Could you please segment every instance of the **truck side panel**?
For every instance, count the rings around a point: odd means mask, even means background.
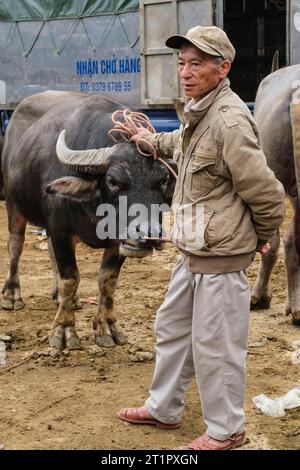
[[[13,104],[17,102],[23,97],[49,89],[88,92],[103,92],[131,106],[138,107],[140,99],[140,78],[141,66],[139,44],[139,37],[138,12],[131,12],[118,15],[107,15],[84,18],[61,19],[44,22],[40,21],[0,22],[0,59],[1,63],[0,80],[5,82],[6,96],[2,104]]]

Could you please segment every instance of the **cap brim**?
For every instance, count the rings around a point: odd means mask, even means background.
[[[187,41],[189,42],[191,41],[187,40],[185,36],[179,35],[173,35],[167,39],[165,43],[167,47],[173,48],[175,49],[179,49],[183,43]]]
[[[194,46],[204,52],[210,55],[222,57],[222,55],[217,51],[203,43],[199,41],[194,41],[182,35],[175,35],[168,38],[165,43],[167,47],[169,47],[175,49],[180,49],[180,48],[184,43],[188,42],[192,44]]]

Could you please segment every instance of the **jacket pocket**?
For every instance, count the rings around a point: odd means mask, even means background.
[[[202,204],[197,205],[183,205],[177,207],[173,206],[174,218],[174,222],[172,230],[172,237],[173,243],[186,252],[198,252],[201,250],[207,251],[214,243],[215,239],[215,221],[214,217],[215,211]]]
[[[205,195],[215,188],[216,184],[216,178],[213,173],[213,170],[215,166],[215,155],[211,153],[201,153],[197,152],[197,153],[192,154],[192,158],[189,170],[190,172],[190,187],[191,193],[194,198],[200,197]]]

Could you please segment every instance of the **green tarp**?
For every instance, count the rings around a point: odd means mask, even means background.
[[[16,21],[39,20],[47,20],[61,18],[76,18],[121,13],[133,11],[138,11],[139,0],[0,0],[0,21]]]

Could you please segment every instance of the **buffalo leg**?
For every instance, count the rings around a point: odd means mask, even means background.
[[[60,240],[52,238],[52,244],[59,275],[58,278],[58,309],[56,314],[52,333],[50,337],[50,345],[55,348],[62,349],[66,347],[69,349],[78,349],[80,345],[75,326],[75,318],[73,304],[79,283],[79,272],[77,268],[75,256],[75,248],[71,239],[67,240],[66,239]]]
[[[292,315],[292,320],[295,325],[300,325],[300,266],[298,262],[298,256],[296,252],[295,243],[295,216],[287,230],[284,237],[285,262],[287,277],[288,295],[288,299],[286,309],[286,313]],[[296,199],[292,200],[295,211],[297,210],[296,205]]]
[[[99,288],[99,301],[98,312],[94,319],[93,325],[96,345],[97,344],[104,347],[111,347],[116,344],[125,345],[127,341],[125,334],[119,328],[114,314],[113,303],[113,297],[116,287],[120,270],[125,258],[124,256],[119,255],[119,247],[117,246],[109,249],[105,249],[100,269],[98,282]]]
[[[269,293],[269,282],[272,270],[278,258],[278,255],[280,243],[279,231],[270,239],[271,249],[265,254],[261,256],[261,259],[259,271],[255,284],[252,290],[251,299],[251,309],[266,309],[270,307],[271,297]]]
[[[6,281],[2,293],[3,295],[1,304],[4,309],[11,310],[18,310],[24,308],[24,304],[21,297],[21,294],[19,278],[19,262],[23,249],[25,237],[25,232],[27,220],[23,217],[15,206],[7,203],[9,226],[9,231],[8,248],[10,259],[10,265]]]
[[[52,298],[57,304],[58,306],[59,302],[58,297],[58,292],[59,274],[57,265],[53,248],[51,237],[48,237],[48,250],[51,262],[53,274],[52,289]],[[73,306],[75,310],[77,310],[82,309],[82,305],[77,294],[74,297],[73,302]]]

